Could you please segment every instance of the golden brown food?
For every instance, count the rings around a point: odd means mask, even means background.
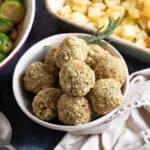
[[[112,56],[110,52],[95,44],[86,44],[85,41],[73,36],[68,36],[60,45],[56,45],[50,48],[44,59],[44,63],[38,61],[33,63],[29,65],[25,73],[24,80],[24,84],[25,90],[36,94],[33,100],[32,105],[33,114],[38,118],[45,121],[50,121],[58,118],[63,123],[69,125],[80,125],[89,122],[91,118],[93,111],[100,115],[104,115],[112,111],[123,103],[124,98],[121,92],[121,88],[126,80],[127,70],[126,66],[123,61],[119,58]],[[58,89],[57,90],[56,85],[59,81]]]
[[[58,100],[61,95],[61,90],[54,88],[46,88],[42,90],[35,96],[32,104],[33,112],[38,118],[42,120],[49,121],[56,118],[57,116],[57,104]]]
[[[88,51],[88,47],[85,41],[84,40],[74,36],[70,36],[65,39],[64,40],[60,45],[59,47],[58,45],[58,53],[56,55],[55,61],[57,66],[60,68],[66,63],[71,60],[73,59],[77,59],[83,61],[86,59]]]
[[[36,93],[43,89],[48,87],[52,87],[54,83],[54,76],[49,74],[47,70],[47,66],[41,62],[40,62],[36,61],[38,62],[33,62],[33,63],[29,65],[25,73],[24,78],[24,87],[27,91],[31,92]]]
[[[108,59],[104,60],[100,60],[97,64],[94,69],[97,81],[99,79],[108,78],[112,78],[119,82],[121,86],[123,85],[126,79],[126,66],[121,59],[120,59],[116,57],[113,56]]]
[[[90,89],[94,87],[95,81],[95,75],[93,70],[87,65],[83,62],[79,60],[71,60],[61,68],[59,75],[59,79],[62,90],[66,93],[75,96],[85,96],[90,90]]]
[[[96,82],[95,86],[90,92],[88,96],[91,102],[93,110],[100,115],[103,115],[108,113],[112,111],[123,103],[124,99],[120,89],[120,86],[118,82],[113,79],[101,79]]]
[[[89,50],[88,55],[85,62],[92,68],[94,68],[99,61],[101,60],[105,60],[110,58],[111,56],[111,54],[107,51],[103,49],[103,48],[98,45],[94,44],[90,44],[92,45],[89,45]]]
[[[61,121],[65,124],[72,125],[78,125],[86,123],[90,121],[91,117],[91,110],[88,100],[84,97],[75,97],[69,96],[65,94],[63,94],[60,98],[58,102],[58,113],[60,121]]]
[[[58,79],[59,73],[59,68],[56,66],[55,59],[57,51],[57,46],[53,46],[55,47],[50,47],[47,54],[46,53],[45,60],[44,61],[47,66],[48,72],[52,75],[54,76],[54,83],[56,83]]]
[[[55,47],[50,47],[47,54],[46,54],[44,62],[46,62],[44,63],[48,65],[48,71],[51,73],[56,72],[56,75],[58,73],[58,69],[55,62],[55,59],[57,51],[57,46],[53,46]],[[57,73],[56,71],[57,69]]]
[[[63,17],[69,21],[71,21],[81,26],[86,27],[93,30],[97,30],[101,28],[106,29],[109,23],[109,18],[113,18],[114,19],[119,18],[117,17],[122,18],[122,22],[121,23],[116,29],[114,33],[114,35],[115,35],[125,40],[127,40],[133,43],[138,46],[143,47],[150,48],[149,40],[150,36],[150,1],[148,0],[66,0],[63,6],[59,9],[57,13],[62,17]]]

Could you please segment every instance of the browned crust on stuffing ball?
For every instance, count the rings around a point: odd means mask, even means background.
[[[47,67],[41,62],[37,62],[39,61],[35,62],[29,65],[25,73],[24,80],[23,78],[24,82],[24,86],[27,91],[31,92],[36,93],[43,89],[48,87],[52,87],[54,83],[54,79],[53,75],[50,75],[47,70]]]
[[[58,46],[52,46],[54,47],[50,47],[45,57],[45,61],[44,59],[45,64],[47,64],[48,70],[50,74],[58,75],[59,70],[57,66],[56,67],[55,58],[58,50]]]
[[[111,56],[111,54],[107,51],[103,49],[103,48],[98,45],[94,44],[90,44],[92,45],[89,45],[89,48],[88,55],[85,61],[91,68],[94,68],[99,61],[103,61],[110,58]]]
[[[55,59],[56,65],[60,68],[66,63],[69,61],[73,59],[77,59],[83,61],[86,59],[88,51],[88,46],[84,40],[74,36],[70,36],[65,39],[64,40],[60,45],[58,48],[58,52]]]
[[[60,84],[63,91],[68,94],[75,96],[85,96],[90,90],[90,89],[94,87],[95,81],[95,75],[93,70],[83,62],[78,60],[72,60],[67,63],[67,64],[63,66],[59,74]]]
[[[74,97],[64,94],[60,97],[60,98],[58,102],[58,113],[60,121],[61,121],[65,124],[72,125],[78,125],[86,123],[90,121],[91,117],[91,110],[88,100],[84,97]]]
[[[116,57],[112,56],[112,57],[103,61],[98,62],[94,69],[97,81],[99,79],[108,78],[112,78],[119,82],[121,86],[123,85],[126,79],[126,66],[121,59],[120,59]]]
[[[61,95],[61,90],[54,88],[48,88],[41,90],[34,98],[32,105],[33,111],[33,112],[38,118],[42,120],[49,121],[56,118],[57,116],[57,104],[58,100]]]
[[[101,115],[102,115],[106,114],[110,112],[122,104],[124,99],[122,94],[120,88],[119,82],[118,82],[113,79],[101,79],[96,82],[95,86],[90,92],[88,96],[88,97],[91,101],[92,107],[94,111]]]

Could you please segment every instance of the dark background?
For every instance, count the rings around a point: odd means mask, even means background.
[[[18,150],[50,150],[54,148],[64,135],[66,133],[53,130],[47,129],[36,124],[27,118],[19,108],[16,103],[15,99],[12,92],[12,79],[14,68],[15,67],[18,60],[23,53],[31,46],[35,43],[48,36],[64,32],[58,25],[56,20],[49,16],[47,12],[44,4],[44,0],[36,0],[37,4],[36,9],[37,7],[36,14],[36,15],[33,27],[30,35],[24,47],[18,55],[18,57],[4,70],[0,72],[0,109],[7,117],[11,123],[13,130],[12,143],[16,148]],[[143,69],[149,67],[149,65],[145,63],[130,57],[123,55],[128,65],[129,71],[131,73],[140,69]]]

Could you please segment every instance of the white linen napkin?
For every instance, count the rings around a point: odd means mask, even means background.
[[[86,130],[82,130],[78,132],[67,133],[57,146],[56,145],[55,150],[137,150],[135,149],[142,150],[150,150],[150,69],[146,69],[134,73],[130,75],[130,86],[128,94],[126,99],[128,106],[120,113],[119,117],[114,117],[114,119],[110,122],[109,126],[102,131],[100,127],[87,129]]]

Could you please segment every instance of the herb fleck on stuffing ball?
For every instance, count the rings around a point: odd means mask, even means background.
[[[92,45],[89,45],[89,50],[88,55],[85,62],[92,68],[94,68],[99,61],[105,60],[110,58],[111,56],[111,54],[107,51],[103,49],[103,48],[98,45],[94,44],[90,44]]]
[[[77,59],[83,61],[86,59],[88,51],[88,46],[84,40],[76,37],[74,36],[70,36],[68,37],[62,42],[58,48],[58,52],[55,59],[56,63],[56,65],[60,68],[66,63],[71,60],[73,59]]]
[[[53,86],[54,82],[54,77],[48,73],[46,65],[40,62],[35,62],[31,64],[30,64],[27,69],[25,73],[24,80],[24,86],[27,91],[31,92],[36,93],[45,88]]]
[[[34,98],[32,105],[33,109],[33,113],[40,119],[42,120],[49,121],[57,117],[57,104],[58,100],[61,95],[61,91],[59,89],[53,88],[48,88],[41,90]]]
[[[119,82],[121,86],[123,85],[126,79],[126,67],[122,60],[116,57],[113,56],[108,59],[101,61],[98,62],[94,69],[97,81],[99,79],[108,78],[112,78]]]
[[[85,96],[90,90],[90,89],[94,87],[95,81],[95,75],[93,70],[83,62],[78,60],[71,60],[61,68],[59,75],[59,79],[61,87],[64,92],[73,96]]]
[[[60,97],[60,98],[58,102],[57,108],[58,106],[58,113],[60,121],[61,121],[65,124],[72,125],[78,125],[86,123],[90,121],[91,117],[91,110],[88,100],[84,97],[74,97],[64,94]]]
[[[120,88],[119,82],[113,79],[101,79],[96,82],[95,86],[90,92],[88,96],[91,102],[93,110],[99,114],[99,115],[103,115],[108,113],[110,112],[122,104],[124,99],[122,94]]]

